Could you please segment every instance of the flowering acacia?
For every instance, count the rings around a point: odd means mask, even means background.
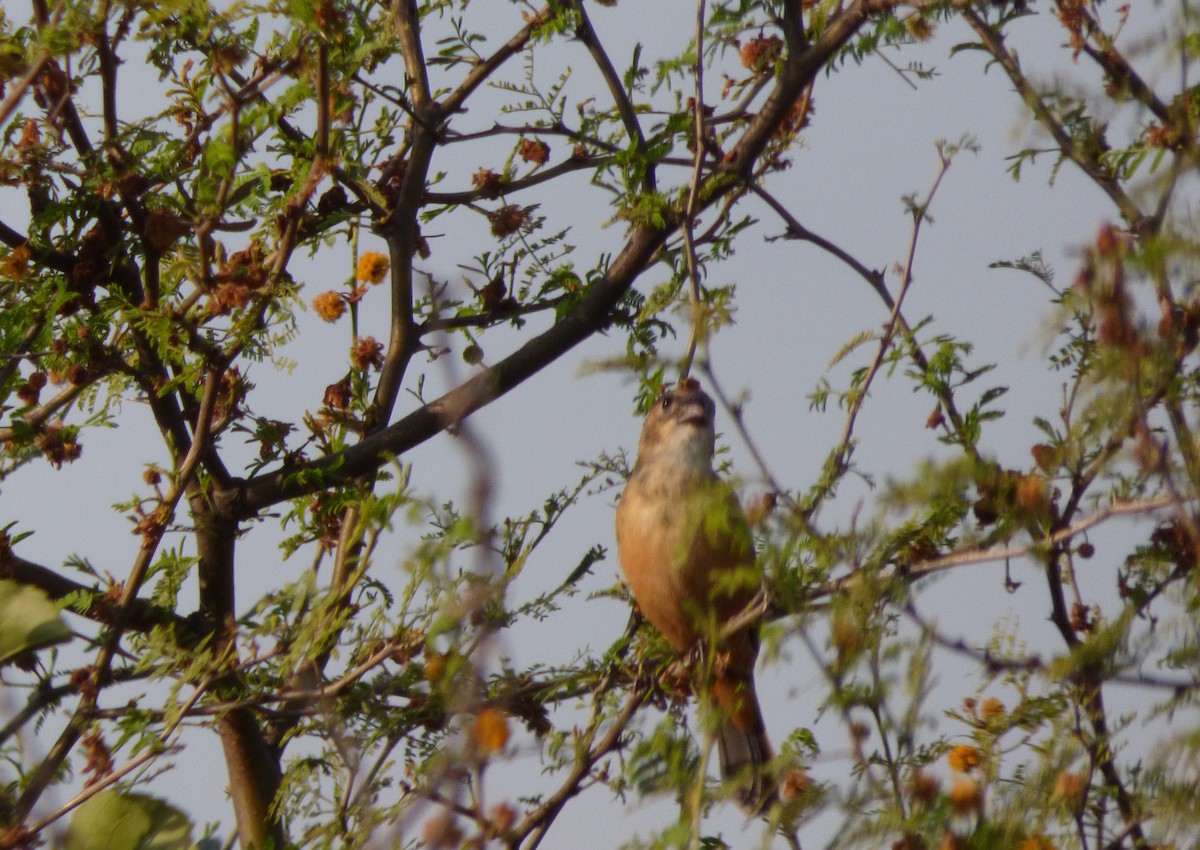
[[[46,793],[75,766],[93,800],[72,829],[138,802],[143,766],[175,760],[182,725],[201,721],[221,745],[240,846],[364,845],[397,831],[437,846],[536,846],[575,796],[594,785],[682,795],[696,836],[708,788],[693,745],[676,724],[649,734],[636,722],[644,703],[678,704],[688,677],[609,657],[514,671],[486,654],[492,634],[539,620],[568,597],[602,554],[589,548],[573,574],[521,605],[504,595],[567,508],[623,467],[610,459],[534,513],[490,525],[484,512],[414,495],[406,453],[449,430],[470,443],[469,416],[600,332],[621,337],[647,403],[667,372],[658,352],[685,304],[694,342],[729,324],[735,294],[705,277],[751,229],[748,208],[836,259],[881,299],[874,355],[844,391],[818,390],[815,408],[836,397],[848,420],[813,486],[783,486],[754,513],[770,584],[771,637],[807,646],[850,746],[843,794],[830,794],[807,762],[822,748],[802,725],[782,749],[779,825],[802,828],[807,815],[841,805],[854,817],[838,840],[870,846],[1152,846],[1195,815],[1163,808],[1196,778],[1163,760],[1122,759],[1105,699],[1108,684],[1151,657],[1177,675],[1150,680],[1178,709],[1194,705],[1195,646],[1162,643],[1147,625],[1194,604],[1200,472],[1193,440],[1199,312],[1192,287],[1195,246],[1169,201],[1195,164],[1196,91],[1148,86],[1119,41],[1125,14],[1074,1],[1036,15],[1025,2],[700,3],[702,44],[682,30],[675,55],[648,60],[631,44],[616,56],[600,15],[623,16],[661,30],[665,15],[628,4],[556,2],[539,9],[445,2],[140,5],[80,1],[0,22],[0,186],[6,201],[0,224],[0,474],[5,481],[89,462],[89,439],[143,409],[160,439],[138,493],[120,507],[138,542],[124,568],[92,568],[88,552],[53,569],[27,559],[25,531],[55,529],[72,518],[6,503],[0,577],[61,603],[92,640],[76,641],[43,606],[4,659],[29,698],[4,727],[0,846],[28,844],[70,813]],[[966,344],[944,335],[925,340],[903,311],[912,264],[891,279],[805,227],[776,191],[815,119],[814,83],[880,51],[937,39],[951,16],[1013,84],[1060,159],[1103,191],[1113,219],[1083,252],[1075,284],[1059,289],[1035,256],[1008,263],[1047,282],[1063,337],[1053,360],[1070,377],[1025,465],[996,461],[986,441],[1002,388],[982,389]],[[911,600],[926,577],[984,559],[1028,557],[1040,566],[1062,658],[965,644],[921,618]],[[856,423],[874,379],[890,373],[910,377],[936,408],[924,421],[952,456],[908,485],[889,487],[878,527],[846,529],[818,516],[853,469]],[[1113,144],[1087,99],[1035,86],[1005,39],[1025,17],[1066,32],[1067,56],[1102,73],[1109,107],[1139,109],[1125,143]],[[898,658],[920,698],[933,645],[976,660],[986,684],[1013,691],[950,714],[956,726],[927,740],[920,699],[900,709]],[[303,413],[285,420],[272,413],[265,364],[324,334],[337,335],[335,374],[303,388]],[[282,553],[311,552],[313,569],[235,605],[234,585],[261,566],[240,552],[282,512]],[[544,746],[549,788],[496,801],[481,791],[525,737]],[[1152,516],[1152,531],[1118,553],[1081,539],[1089,529],[1123,512]],[[415,513],[403,587],[378,577],[377,543]],[[438,398],[426,397],[426,365],[453,351],[472,371]],[[1089,599],[1076,578],[1077,561],[1118,564],[1106,578],[1117,601]],[[117,97],[144,58],[159,74],[152,107]],[[533,59],[572,49],[581,79],[543,80]],[[1181,19],[1161,51],[1191,55],[1195,23]],[[38,760],[23,745],[41,716],[54,740]],[[553,205],[595,190],[603,216],[583,227],[584,205]],[[140,812],[161,826],[182,816],[159,803]],[[490,351],[503,330],[521,341],[505,355]],[[958,775],[943,784],[934,774],[944,753]],[[469,271],[466,287],[438,276],[457,265]],[[913,246],[929,201],[913,201]],[[484,569],[463,569],[466,550],[483,552]],[[1045,148],[1012,159],[1016,177]],[[654,640],[643,632],[634,646],[654,660]],[[587,720],[561,715],[584,699]]]

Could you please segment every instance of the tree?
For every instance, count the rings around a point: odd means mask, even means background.
[[[510,666],[493,646],[570,604],[605,557],[605,536],[551,581],[513,590],[567,514],[613,490],[629,467],[624,454],[602,454],[537,510],[496,519],[491,458],[471,416],[599,333],[620,341],[626,356],[605,366],[637,376],[642,410],[667,382],[694,371],[719,398],[738,438],[756,447],[737,397],[724,394],[707,347],[740,304],[772,301],[769,289],[716,285],[716,270],[752,237],[785,235],[833,258],[881,304],[840,357],[858,364],[844,387],[824,379],[811,396],[814,410],[838,409],[845,422],[816,481],[781,481],[757,452],[771,495],[750,506],[766,585],[745,619],[761,621],[769,669],[785,646],[802,649],[851,754],[831,779],[812,770],[836,745],[813,734],[806,717],[777,739],[782,796],[762,829],[797,844],[818,827],[835,846],[1151,848],[1193,843],[1200,820],[1196,750],[1198,522],[1196,235],[1191,225],[1200,97],[1188,74],[1197,49],[1196,9],[1017,0],[699,2],[678,24],[651,4],[555,0],[542,7],[449,2],[236,4],[33,2],[27,19],[3,21],[0,403],[4,485],[33,476],[48,492],[109,428],[134,437],[120,462],[144,469],[141,490],[115,509],[133,520],[139,544],[128,564],[103,563],[81,539],[61,564],[36,563],[30,533],[70,536],[73,518],[7,502],[0,551],[0,656],[6,688],[1,847],[36,846],[69,819],[65,846],[191,846],[186,800],[159,800],[152,781],[161,765],[189,771],[181,749],[219,740],[239,846],[539,846],[567,811],[611,797],[668,799],[655,847],[714,842],[709,812],[730,793],[705,777],[711,735],[683,724],[690,680],[660,638],[636,620],[612,646],[559,665]],[[1083,250],[1065,286],[1038,254],[996,261],[1042,282],[1061,391],[1018,413],[1043,433],[1027,458],[1001,460],[1005,392],[965,341],[905,314],[915,254],[946,167],[974,143],[940,144],[932,189],[912,198],[909,258],[889,275],[841,247],[797,214],[784,193],[823,79],[882,58],[918,87],[932,70],[891,60],[954,36],[953,53],[985,55],[987,74],[1004,74],[1042,134],[1011,159],[1014,178],[1041,162],[1080,173],[1108,198],[1110,221]],[[1034,565],[1055,644],[1006,629],[998,607],[978,612],[992,639],[966,641],[921,612],[933,576],[1006,561]],[[913,387],[928,407],[929,450],[875,488],[861,516],[838,500],[861,474],[858,425],[882,383]],[[291,418],[270,416],[289,365],[328,332],[305,308],[343,334],[339,381],[302,390]],[[415,486],[408,458],[421,443],[455,436],[472,462],[466,502]],[[980,696],[944,712],[930,701],[934,666],[970,661]],[[1042,84],[1017,45],[1032,32],[1062,40],[1068,78]],[[518,737],[540,760],[544,785],[509,793]],[[676,54],[625,46],[616,29],[680,35]],[[252,547],[294,560],[235,600],[259,568]],[[400,571],[381,575],[383,540],[400,549]],[[1131,685],[1135,707],[1114,712],[1112,692]],[[333,267],[345,282],[331,287],[313,282]],[[579,218],[546,213],[568,197]],[[979,72],[956,56],[953,73]],[[654,726],[652,704],[673,718]]]

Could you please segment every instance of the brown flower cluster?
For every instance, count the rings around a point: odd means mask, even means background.
[[[333,410],[346,410],[352,402],[352,391],[348,377],[326,387],[323,396],[323,404]]]
[[[36,443],[38,448],[46,458],[56,469],[60,469],[65,462],[69,463],[79,458],[81,454],[81,447],[76,438],[76,429],[67,427],[60,421],[51,423],[38,437]]]
[[[35,406],[39,400],[41,390],[46,386],[47,380],[47,375],[43,372],[32,372],[25,381],[17,389],[16,394],[23,404],[27,406]]]
[[[1128,248],[1126,239],[1112,224],[1106,224],[1099,232],[1094,246],[1085,251],[1083,267],[1075,281],[1075,290],[1088,297],[1096,310],[1098,321],[1098,338],[1101,343],[1111,347],[1128,349],[1133,355],[1141,352],[1141,343],[1134,319],[1133,301],[1126,289],[1124,258]]]
[[[756,73],[762,72],[776,61],[782,52],[783,42],[777,35],[755,38],[740,47],[740,60],[744,67]]]
[[[143,238],[147,246],[157,254],[161,254],[168,250],[174,242],[190,229],[188,223],[169,210],[152,210],[145,219],[143,230]]]
[[[213,277],[214,288],[210,294],[209,311],[214,315],[226,315],[236,309],[241,309],[249,303],[253,292],[262,289],[268,282],[268,272],[262,263],[260,247],[256,242],[246,249],[233,253]]]
[[[524,161],[532,163],[539,167],[545,164],[549,160],[550,150],[549,145],[542,141],[522,138],[518,145],[518,154]]]
[[[479,168],[472,176],[472,183],[481,193],[484,197],[494,198],[500,195],[506,182],[504,175],[500,174],[489,168]]]
[[[519,205],[509,204],[489,214],[492,234],[498,238],[505,238],[517,232],[527,224],[529,217],[528,212]]]
[[[366,371],[369,367],[381,368],[384,361],[382,352],[383,348],[382,344],[376,341],[373,336],[357,338],[350,352],[351,362],[355,369]]]

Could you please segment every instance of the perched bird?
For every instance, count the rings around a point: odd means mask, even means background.
[[[764,769],[772,754],[754,687],[753,672],[758,649],[757,629],[752,625],[722,637],[723,625],[747,608],[760,588],[761,579],[747,522],[733,491],[713,470],[715,405],[694,379],[683,379],[675,388],[665,390],[648,414],[642,430],[635,467],[617,508],[616,531],[622,572],[642,613],[682,655],[702,644],[714,652],[710,671],[700,683],[719,715],[716,737],[722,778],[736,783],[738,803],[750,814],[762,812],[776,797],[775,782]]]

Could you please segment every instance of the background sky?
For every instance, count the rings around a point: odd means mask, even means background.
[[[1051,178],[1052,159],[1045,156],[1014,182],[1007,157],[1037,137],[1005,77],[973,51],[950,58],[951,46],[968,38],[965,28],[948,24],[929,42],[889,56],[899,66],[918,60],[937,72],[914,87],[877,57],[818,79],[814,117],[789,172],[773,179],[774,190],[801,222],[874,268],[886,269],[893,293],[912,227],[901,198],[927,192],[937,170],[936,140],[974,137],[981,150],[956,157],[939,190],[920,241],[905,313],[911,323],[933,314],[928,334],[945,332],[974,343],[973,364],[998,364],[981,386],[1007,385],[1006,416],[983,442],[1004,466],[1029,468],[1029,448],[1038,440],[1031,416],[1054,416],[1062,381],[1045,363],[1050,291],[1030,276],[988,265],[1042,251],[1064,285],[1077,271],[1079,251],[1115,213],[1105,197],[1067,164]],[[848,340],[887,321],[887,309],[861,279],[810,244],[765,239],[785,230],[764,205],[748,199],[739,208],[761,218],[730,261],[710,269],[707,283],[737,285],[736,321],[711,341],[710,362],[726,393],[743,398],[746,424],[776,479],[795,491],[807,488],[842,431],[843,412],[810,410],[809,395],[823,376],[839,387],[871,356],[867,346],[831,370],[829,362]],[[635,447],[640,424],[633,411],[632,376],[589,368],[625,352],[619,335],[592,338],[527,383],[470,417],[469,428],[486,443],[495,465],[494,517],[525,513],[583,474],[576,462]],[[164,459],[146,451],[156,440],[147,410],[128,402],[118,430],[85,433],[83,458],[62,470],[16,475],[0,489],[0,520],[38,531],[17,551],[50,566],[77,552],[120,578],[140,544],[126,519],[106,506],[143,490],[140,464]],[[495,651],[516,665],[565,662],[585,650],[602,651],[622,633],[629,613],[626,603],[594,595],[618,581],[612,526],[616,490],[593,495],[567,516],[512,589],[511,603],[558,586],[591,545],[610,550],[570,605],[544,622],[503,633]],[[1030,645],[1056,647],[1041,586],[1030,566],[1015,564],[1013,577],[1026,583],[1014,593],[1005,592],[1003,563],[964,568],[920,587],[917,607],[951,634],[986,642],[998,620],[1011,624]],[[900,376],[876,383],[859,421],[856,465],[878,483],[911,472],[922,459],[939,454],[935,433],[924,428],[933,402]],[[328,326],[307,313],[298,340],[281,353],[296,362],[289,372],[262,363],[252,371],[258,414],[292,421],[344,373],[349,325]],[[813,724],[825,753],[812,770],[817,779],[845,776],[847,743],[840,725],[818,718],[819,669],[797,641],[782,646],[782,661],[760,674],[766,724],[777,741],[796,725]],[[691,36],[692,3],[658,1],[588,9],[618,68],[639,39],[651,55],[675,53]],[[224,769],[215,735],[197,728],[186,754],[151,789],[189,812],[198,823],[232,824],[222,788]],[[613,803],[603,791],[592,791],[582,805],[569,806],[543,847],[606,846],[661,822],[669,803]],[[603,197],[579,174],[574,190],[539,197],[548,219],[572,225],[583,266],[622,238]],[[238,589],[241,610],[308,567],[307,552],[282,562],[272,533],[255,530],[240,543]],[[445,433],[409,454],[416,491],[462,500],[472,479],[472,455]],[[1072,63],[1061,34],[1041,17],[1016,26],[1022,59],[1039,81],[1093,74]],[[464,245],[487,238],[483,222],[447,228],[425,266],[431,274],[459,286]],[[323,289],[337,288],[349,273],[348,249],[342,246],[292,265],[307,300]],[[567,43],[538,62],[537,77],[548,83],[569,63],[578,71],[569,90],[577,101],[597,88],[580,45]],[[818,519],[825,528],[871,514],[874,491],[862,480],[848,481]],[[956,660],[939,656],[937,698],[947,707],[976,692],[978,673]],[[508,150],[452,149],[445,189],[461,189],[477,166],[502,166]],[[745,493],[752,496],[766,487],[724,411],[717,424]],[[162,87],[134,62],[124,68],[123,109],[148,109]],[[386,582],[421,531],[401,527],[378,552],[373,576]],[[519,760],[505,784],[519,793],[544,788],[530,739],[518,739]],[[373,290],[362,304],[363,331],[386,339],[386,292]],[[496,362],[528,336],[496,331],[482,341],[487,363]],[[434,386],[468,375],[473,368],[458,360],[423,367]],[[494,44],[515,30],[519,8],[495,3]],[[489,126],[496,95],[488,94],[455,127]],[[801,834],[807,848],[823,846],[837,825],[826,817]],[[1152,33],[1162,3],[1139,3],[1130,24]],[[741,815],[730,806],[714,814],[713,827],[741,831]],[[1178,86],[1177,70],[1143,66],[1147,80]],[[656,268],[638,284],[643,293],[666,276]],[[686,340],[663,346],[664,357],[681,356]],[[362,249],[383,250],[382,241],[364,233]],[[713,73],[708,97],[715,100],[721,80]],[[551,139],[553,163],[566,152]],[[411,410],[412,398],[401,398],[399,414]],[[44,732],[30,746],[49,746]],[[0,696],[0,714],[13,704]],[[436,237],[441,218],[426,230]],[[643,724],[659,720],[647,709]]]

